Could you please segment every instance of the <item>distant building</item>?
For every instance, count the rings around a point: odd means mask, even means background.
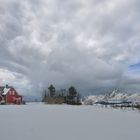
[[[47,90],[44,90],[44,91],[43,95],[44,93],[42,101],[48,104],[63,104],[65,101],[65,97],[63,96],[61,91],[56,91],[54,86],[52,85],[50,85],[48,89],[49,90],[47,95]]]
[[[20,95],[19,94],[12,86],[5,85],[7,86],[0,86],[0,104],[22,104],[22,96]]]
[[[55,91],[56,93],[55,87],[52,85],[50,85],[49,89],[48,87],[50,94],[50,96],[53,97],[55,96]]]
[[[62,104],[64,103],[72,105],[80,105],[82,104],[81,101],[80,95],[78,94],[75,88],[76,87],[71,86],[69,89],[69,90],[64,89],[58,90],[56,91],[54,86],[53,85],[49,85],[51,86],[47,89],[50,91],[46,92],[48,91],[46,90],[43,91],[43,95],[42,102],[44,102],[48,104]]]

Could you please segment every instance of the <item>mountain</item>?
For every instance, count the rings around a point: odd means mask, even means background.
[[[117,90],[115,90],[110,93],[103,95],[91,95],[84,98],[83,104],[90,105],[94,104],[98,102],[107,102],[112,103],[127,102],[140,103],[140,93],[130,93],[124,92]]]

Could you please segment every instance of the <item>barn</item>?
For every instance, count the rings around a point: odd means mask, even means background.
[[[22,104],[22,96],[20,95],[19,94],[15,89],[14,87],[6,85],[7,86],[0,86],[0,104],[19,104],[17,105]]]

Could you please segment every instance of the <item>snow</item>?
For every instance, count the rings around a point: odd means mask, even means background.
[[[2,95],[6,95],[10,89],[11,88],[4,88],[4,93],[3,91]]]
[[[32,103],[33,104],[21,105],[1,105],[0,110],[0,139],[3,140],[61,140],[117,140],[140,140],[140,113],[133,111],[126,111],[108,108],[103,108],[96,106],[88,106],[84,105],[80,106],[62,105],[47,105],[40,103],[36,104]]]
[[[89,105],[93,104],[97,102],[103,101],[112,102],[121,102],[126,101],[136,103],[140,103],[140,93],[135,93],[129,94],[124,92],[120,92],[116,90],[114,90],[111,94],[99,95],[93,95],[86,97],[83,103],[84,104]]]

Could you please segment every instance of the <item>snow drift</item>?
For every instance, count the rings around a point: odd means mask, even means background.
[[[34,104],[29,104],[25,105],[5,105],[0,107],[0,139],[3,140],[140,140],[140,123],[139,118],[140,120],[140,114],[133,111],[127,111],[125,112],[121,110],[117,110],[109,108],[103,108],[96,106],[89,106],[81,105],[83,106],[60,105],[56,105]]]

